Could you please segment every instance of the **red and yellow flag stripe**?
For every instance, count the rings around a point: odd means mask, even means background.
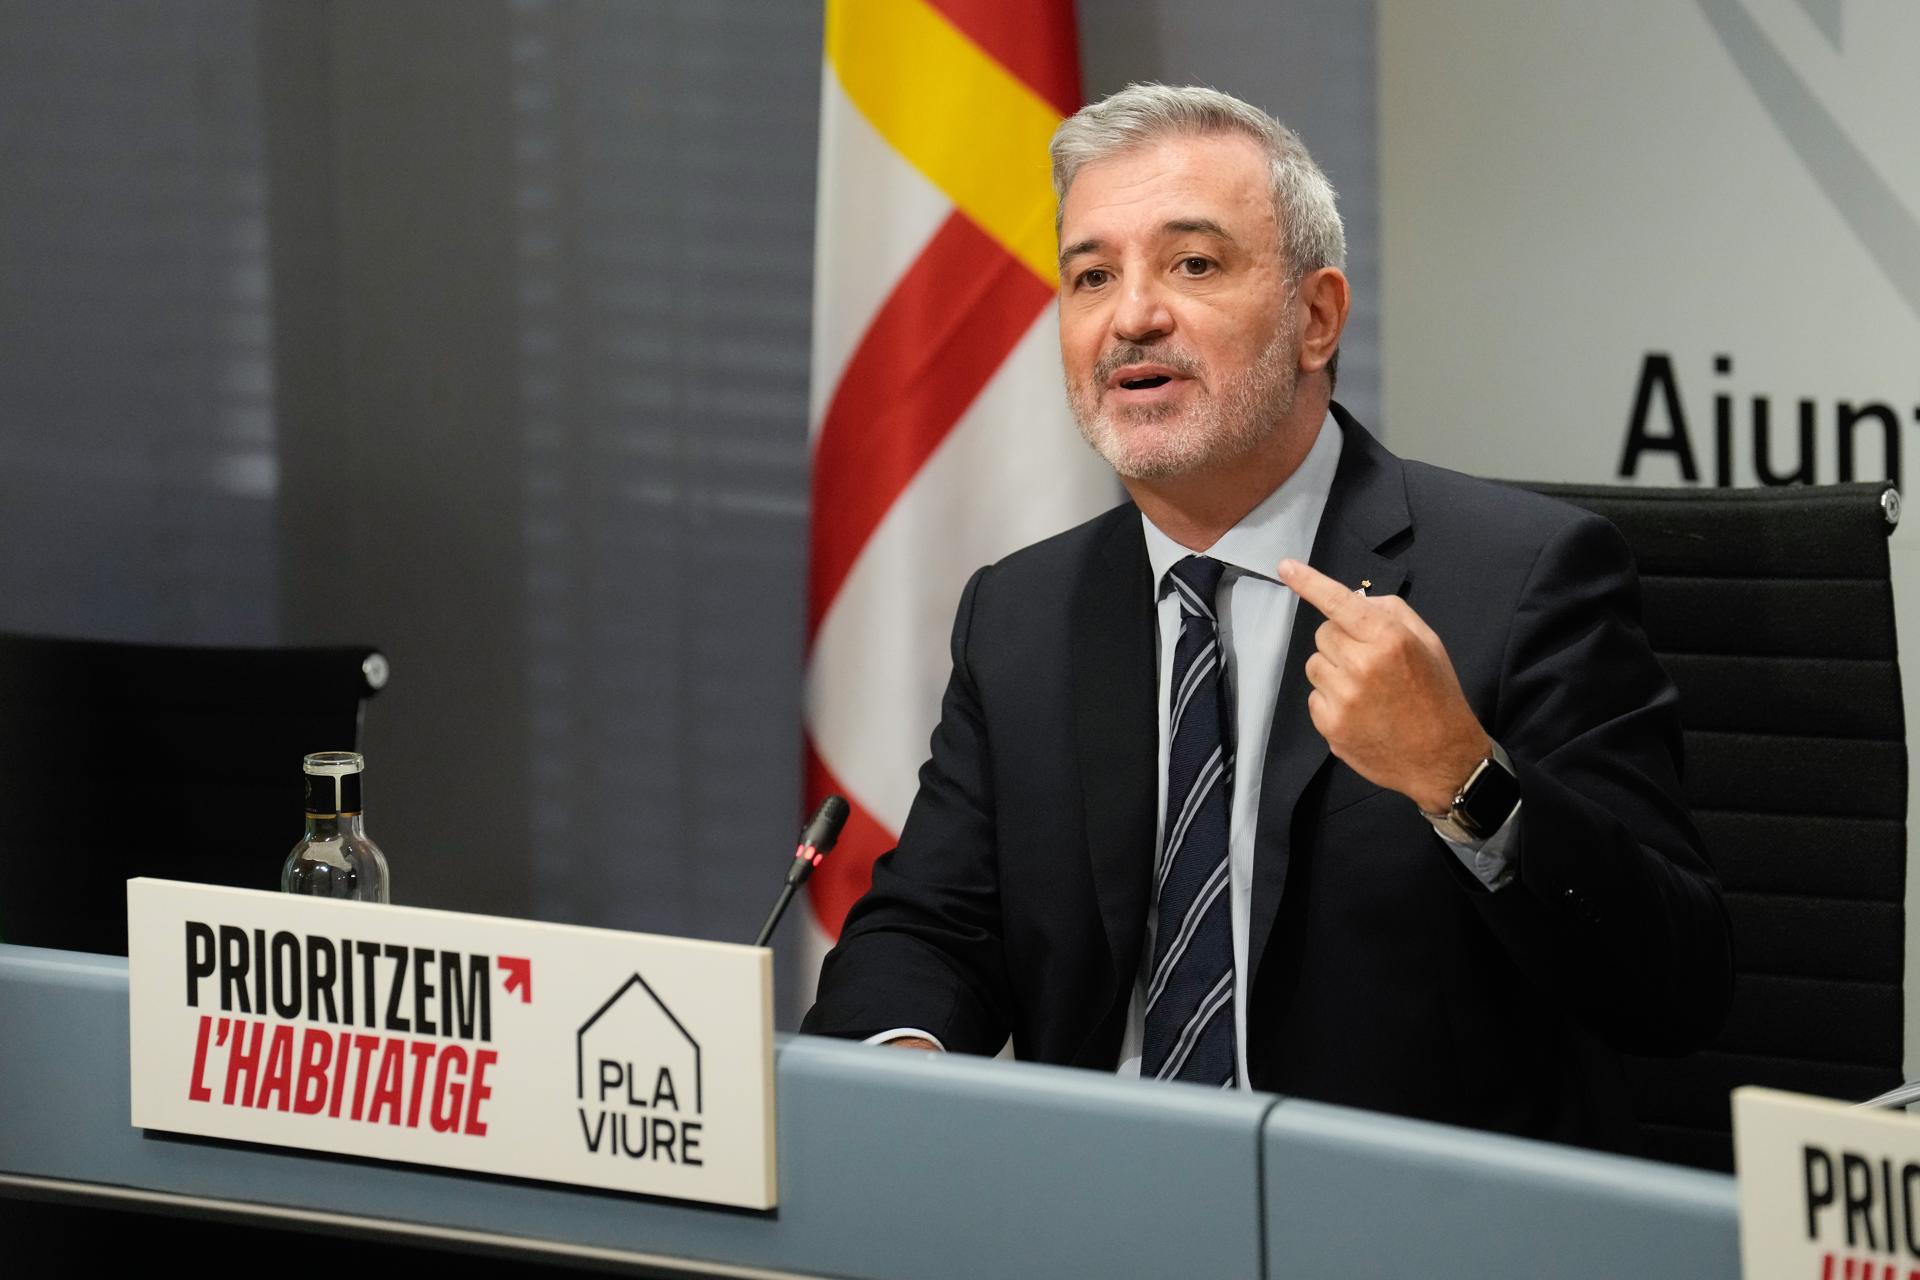
[[[1057,282],[1054,210],[1045,144],[1064,114],[1079,105],[1079,77],[1071,0],[828,0],[824,71],[872,131],[951,205],[950,211],[887,293],[834,378],[815,438],[807,631],[810,648],[882,522],[1051,302]],[[832,791],[847,795],[854,810],[839,850],[811,881],[815,915],[831,933],[869,881],[872,859],[892,844],[896,834],[862,802],[862,779],[845,775],[823,757],[810,732],[807,757],[808,805]],[[848,695],[849,691],[818,688],[820,674],[812,671],[808,699]],[[944,646],[930,657],[944,664]]]

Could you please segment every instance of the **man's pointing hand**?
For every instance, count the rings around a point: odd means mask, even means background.
[[[1457,790],[1491,748],[1491,740],[1470,709],[1441,640],[1410,606],[1396,596],[1369,597],[1337,582],[1300,561],[1281,561],[1278,578],[1327,619],[1315,633],[1316,651],[1306,659],[1305,674],[1312,687],[1308,702],[1310,717],[1334,755],[1372,783],[1407,795],[1425,813],[1445,813]]]

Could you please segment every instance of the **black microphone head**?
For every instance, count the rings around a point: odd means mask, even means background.
[[[806,826],[801,836],[801,844],[811,846],[822,856],[832,849],[850,814],[850,804],[840,795],[829,795],[822,802]]]

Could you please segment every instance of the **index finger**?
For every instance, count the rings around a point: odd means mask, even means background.
[[[1356,598],[1353,591],[1304,562],[1286,558],[1280,564],[1277,572],[1282,583],[1294,591],[1299,597],[1315,607],[1330,620],[1339,621],[1339,615],[1349,609]]]

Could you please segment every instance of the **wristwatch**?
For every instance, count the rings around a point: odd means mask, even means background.
[[[1422,813],[1439,832],[1459,843],[1470,844],[1483,841],[1498,831],[1512,814],[1521,799],[1517,781],[1503,750],[1495,743],[1492,751],[1479,762],[1456,793],[1449,809],[1442,813]]]

